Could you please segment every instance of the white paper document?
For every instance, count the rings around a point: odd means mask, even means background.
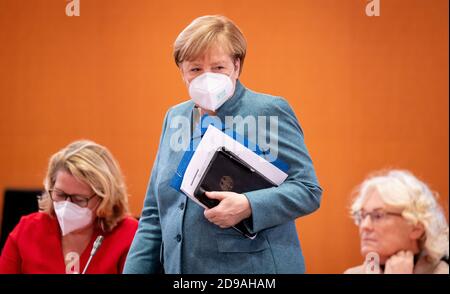
[[[193,155],[188,165],[184,175],[180,189],[183,192],[194,201],[204,208],[208,208],[193,195],[213,156],[218,149],[224,147],[233,153],[243,161],[247,163],[251,167],[277,186],[283,183],[288,176],[287,174],[265,159],[259,156],[251,150],[242,144],[212,125],[209,125],[205,133]]]

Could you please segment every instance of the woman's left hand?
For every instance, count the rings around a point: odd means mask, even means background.
[[[251,214],[251,209],[249,201],[245,195],[232,192],[206,192],[206,196],[209,198],[218,200],[221,202],[216,206],[209,209],[205,209],[204,214],[205,218],[211,222],[222,228],[228,228],[235,225],[244,219],[248,218]]]

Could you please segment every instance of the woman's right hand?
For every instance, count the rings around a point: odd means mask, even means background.
[[[411,274],[413,273],[414,265],[414,256],[412,252],[410,251],[399,251],[399,252],[394,255],[393,255],[386,261],[384,273],[387,274]]]

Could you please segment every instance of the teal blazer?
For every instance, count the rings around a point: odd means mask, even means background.
[[[237,80],[235,93],[217,112],[217,117],[225,123],[225,116],[254,116],[258,121],[258,116],[267,116],[267,125],[270,116],[278,116],[278,158],[289,165],[288,178],[279,187],[271,188],[245,193],[252,207],[252,215],[247,224],[253,232],[259,232],[254,240],[245,237],[233,229],[222,229],[206,220],[203,213],[204,209],[183,194],[170,186],[170,182],[185,151],[174,151],[170,143],[178,129],[170,125],[175,116],[191,117],[194,105],[191,100],[170,108],[165,117],[157,155],[153,167],[138,228],[125,263],[124,273],[151,273],[190,274],[225,274],[304,273],[305,265],[295,224],[295,219],[313,212],[320,207],[322,191],[315,174],[312,161],[305,146],[303,132],[294,113],[288,103],[282,98],[254,92],[246,88]]]

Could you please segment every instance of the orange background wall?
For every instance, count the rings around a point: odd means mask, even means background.
[[[441,194],[441,201],[448,212],[449,173],[448,0],[381,0],[381,17],[369,17],[365,15],[366,0],[219,0],[171,0],[157,1],[81,0],[81,17],[69,17],[65,15],[66,0],[0,0],[0,190],[9,187],[41,187],[49,156],[75,139],[88,138],[108,146],[120,163],[128,182],[131,209],[135,216],[140,213],[151,166],[155,156],[164,114],[169,107],[189,97],[171,56],[172,44],[179,32],[194,18],[206,14],[224,14],[236,22],[243,31],[248,41],[248,54],[241,79],[246,86],[257,91],[286,97],[294,109],[304,129],[307,146],[314,161],[318,177],[324,189],[322,206],[319,211],[296,221],[309,273],[339,273],[360,262],[357,230],[347,215],[352,189],[374,170],[393,167],[409,169]]]

